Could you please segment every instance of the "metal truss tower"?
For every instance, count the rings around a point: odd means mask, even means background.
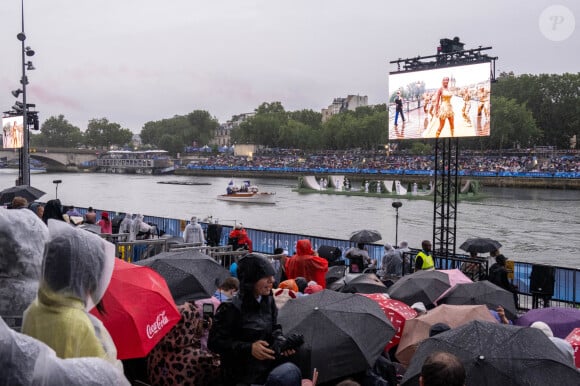
[[[454,255],[456,250],[456,240],[457,200],[460,187],[458,186],[459,138],[436,138],[435,143],[435,159],[434,180],[435,186],[433,220],[433,252],[439,256],[447,256]],[[417,71],[479,63],[490,63],[490,81],[495,82],[495,63],[497,57],[488,56],[483,52],[493,48],[480,46],[474,49],[463,49],[464,45],[457,37],[453,39],[441,39],[436,55],[423,56],[394,60],[389,63],[397,65],[397,70],[389,73],[394,74],[412,71]]]
[[[433,229],[433,252],[440,256],[447,256],[454,255],[456,250],[456,230],[458,185],[459,140],[455,138],[446,138],[442,139],[436,139],[435,145],[434,198]]]

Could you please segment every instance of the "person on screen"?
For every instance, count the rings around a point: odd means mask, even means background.
[[[469,114],[471,107],[471,96],[470,91],[466,88],[464,88],[462,92],[463,102],[464,100],[464,105],[462,109],[462,113],[463,117],[466,122],[470,122]]]
[[[21,147],[21,142],[19,134],[20,131],[16,121],[14,121],[13,124],[11,131],[12,139],[12,147],[15,148]]]
[[[453,108],[451,104],[451,99],[453,94],[449,88],[449,77],[444,77],[442,81],[442,86],[437,92],[435,98],[435,114],[439,119],[439,127],[436,133],[436,138],[440,138],[439,137],[447,119],[449,121],[450,133],[451,137],[455,136],[454,135],[454,115]]]
[[[396,110],[395,114],[395,118],[394,122],[395,126],[398,126],[398,119],[399,115],[400,115],[403,122],[405,122],[405,119],[403,111],[403,99],[400,91],[397,91],[395,99]]]
[[[477,117],[481,117],[483,113],[486,118],[489,119],[489,109],[488,105],[489,99],[489,94],[485,87],[481,86],[477,92],[477,96],[479,100],[478,104]]]
[[[7,123],[3,125],[3,141],[2,143],[4,148],[8,148],[10,146],[11,142],[11,134],[10,130],[11,128],[10,123]]]

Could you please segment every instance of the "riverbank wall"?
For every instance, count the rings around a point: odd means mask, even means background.
[[[468,180],[477,180],[482,186],[497,187],[544,189],[580,190],[580,178],[554,178],[536,177],[492,176],[469,176],[459,176],[459,185]],[[326,175],[332,175],[337,173],[330,173],[316,172],[308,173],[287,171],[251,170],[226,170],[182,169],[176,169],[175,175],[196,176],[204,176],[234,178],[265,178],[296,179],[301,176],[314,175],[319,178]],[[360,183],[365,180],[373,180],[384,179],[399,180],[403,183],[415,183],[427,185],[432,179],[432,176],[424,175],[383,175],[360,173],[348,174],[348,178],[353,182]]]

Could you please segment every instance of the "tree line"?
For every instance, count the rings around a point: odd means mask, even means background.
[[[462,148],[480,150],[499,150],[509,148],[530,148],[536,146],[552,146],[565,149],[570,148],[573,137],[580,137],[580,74],[549,74],[533,75],[527,74],[516,76],[512,73],[501,73],[491,90],[491,133],[489,137],[462,138]],[[251,143],[268,147],[339,150],[357,148],[369,150],[388,144],[388,110],[386,104],[360,107],[353,111],[348,110],[335,115],[323,123],[321,113],[313,110],[286,111],[280,101],[262,103],[255,110],[255,114],[231,130],[231,144]],[[143,127],[140,133],[142,144],[176,153],[182,152],[185,146],[209,144],[219,126],[218,122],[208,111],[196,110],[189,114],[148,122]],[[62,115],[48,118],[42,125],[40,134],[31,136],[31,145],[40,146],[77,147],[81,145],[100,147],[127,146],[131,144],[132,132],[104,118],[90,120],[85,132],[72,125]],[[411,148],[422,152],[429,151],[433,140],[400,141],[399,148]]]

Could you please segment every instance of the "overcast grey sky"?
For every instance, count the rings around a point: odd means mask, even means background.
[[[253,111],[262,102],[280,101],[287,110],[310,109],[318,111],[336,98],[352,94],[368,95],[369,104],[385,103],[388,73],[397,69],[388,61],[415,56],[435,54],[440,38],[459,36],[466,47],[493,46],[489,54],[500,57],[495,70],[534,74],[580,72],[580,0],[485,0],[396,1],[384,0],[155,0],[25,0],[25,21],[26,43],[37,52],[32,60],[37,70],[29,72],[28,101],[37,105],[42,122],[49,117],[63,114],[68,121],[84,130],[90,119],[103,117],[139,133],[144,123],[187,113],[197,109],[206,110],[222,123],[235,114]],[[9,92],[18,88],[21,75],[21,46],[15,35],[21,30],[20,0],[0,0],[0,111],[9,110],[15,100]],[[565,6],[569,13],[558,10],[540,17],[545,9],[556,4]]]

